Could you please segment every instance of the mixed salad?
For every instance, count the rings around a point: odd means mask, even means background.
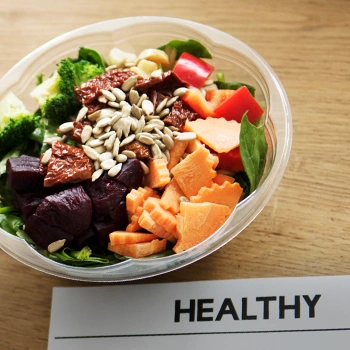
[[[22,238],[47,257],[59,262],[76,266],[90,266],[114,264],[129,258],[160,257],[188,250],[212,235],[229,217],[238,203],[256,189],[264,172],[267,150],[264,128],[264,111],[255,98],[255,88],[242,82],[226,81],[224,74],[211,64],[211,54],[202,44],[194,40],[174,40],[158,48],[148,48],[136,54],[112,48],[106,58],[94,49],[81,47],[76,58],[66,58],[57,63],[57,68],[48,78],[40,74],[30,96],[39,104],[36,111],[29,111],[20,99],[10,91],[0,102],[0,228]]]

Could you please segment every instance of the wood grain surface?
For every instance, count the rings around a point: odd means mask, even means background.
[[[156,15],[177,17],[200,22],[231,34],[249,45],[265,58],[276,72],[285,87],[292,108],[294,136],[291,157],[285,174],[276,192],[256,220],[236,238],[215,253],[185,268],[137,283],[146,283],[290,276],[350,275],[350,108],[350,2],[346,0],[292,0],[288,1],[226,0],[209,1],[181,0],[176,1],[154,0],[150,2],[136,0],[130,1],[37,0],[31,1],[13,0],[2,3],[0,14],[0,77],[18,61],[33,50],[56,36],[85,25],[109,19],[139,15]],[[49,329],[52,288],[59,286],[85,286],[91,284],[57,278],[37,271],[20,263],[0,250],[0,349],[46,349]]]

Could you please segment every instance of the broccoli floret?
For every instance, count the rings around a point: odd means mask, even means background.
[[[0,102],[0,159],[8,151],[14,147],[28,140],[30,135],[36,127],[38,117],[28,111],[21,100],[10,91]]]
[[[100,66],[83,60],[77,61],[67,58],[69,59],[64,59],[59,63],[58,68],[51,77],[45,80],[32,91],[30,95],[38,102],[43,116],[52,122],[59,124],[64,122],[78,111],[80,107],[79,103],[74,92],[74,87],[80,85],[84,82],[97,76],[102,74],[105,70]]]

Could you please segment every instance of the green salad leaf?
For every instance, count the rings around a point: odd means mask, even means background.
[[[257,127],[249,122],[247,117],[247,113],[245,113],[242,119],[241,125],[240,138],[240,152],[245,171],[249,180],[250,187],[249,189],[249,193],[252,193],[257,187],[262,177],[264,171],[268,146],[266,140],[264,130],[264,126]]]
[[[236,90],[242,86],[246,86],[252,95],[253,96],[255,96],[255,87],[241,82],[232,81],[230,82],[226,82],[225,80],[224,73],[220,72],[218,72],[217,75],[217,80],[213,82],[217,85],[218,89],[221,89]]]
[[[107,64],[101,54],[95,50],[90,48],[85,47],[81,47],[79,50],[78,56],[78,60],[85,60],[91,63],[96,64],[104,68],[108,65]]]
[[[181,54],[185,52],[189,53],[194,56],[200,58],[207,58],[211,59],[213,57],[212,56],[206,47],[204,46],[199,42],[195,40],[190,39],[186,41],[178,40],[173,40],[162,46],[161,46],[157,48],[164,51],[166,47],[169,47],[174,48],[177,50],[176,59],[178,59],[181,55]]]

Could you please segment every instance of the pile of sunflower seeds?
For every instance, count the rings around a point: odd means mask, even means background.
[[[112,88],[108,90],[101,90],[102,94],[99,98],[99,102],[108,104],[108,108],[101,109],[91,114],[87,114],[87,107],[83,106],[77,116],[76,121],[87,119],[92,122],[92,126],[86,124],[81,134],[82,148],[87,156],[94,161],[95,170],[92,176],[92,181],[97,180],[107,170],[109,176],[114,177],[121,171],[122,164],[129,158],[136,158],[134,151],[126,150],[120,152],[121,148],[136,140],[150,148],[152,159],[164,158],[165,162],[169,162],[170,152],[174,145],[174,140],[191,140],[196,138],[196,134],[192,132],[179,132],[177,128],[165,126],[163,119],[170,113],[171,107],[180,96],[187,92],[188,88],[179,88],[174,91],[171,98],[165,98],[155,107],[146,94],[139,95],[138,91],[133,88],[136,84],[137,76],[131,76],[122,84],[121,88]],[[60,132],[64,134],[73,129],[73,122],[66,122],[59,127]],[[148,166],[140,160],[144,173],[148,174]],[[48,157],[44,156],[45,162]]]

